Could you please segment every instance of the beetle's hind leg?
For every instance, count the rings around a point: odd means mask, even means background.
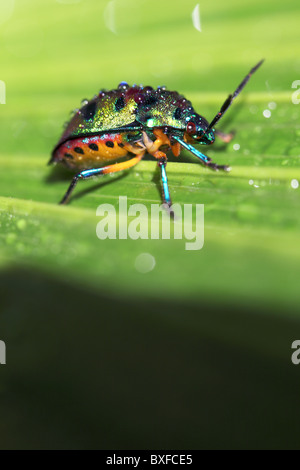
[[[76,175],[73,179],[68,189],[60,203],[62,205],[66,204],[69,200],[71,195],[77,184],[79,180],[84,180],[90,178],[94,176],[99,176],[104,174],[108,174],[128,169],[136,165],[143,157],[145,153],[143,150],[140,154],[133,158],[124,162],[118,163],[104,167],[100,168],[85,170]]]

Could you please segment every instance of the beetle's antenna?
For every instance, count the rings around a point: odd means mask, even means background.
[[[214,118],[209,125],[205,132],[205,134],[212,129],[225,113],[232,103],[233,101],[239,94],[243,89],[251,77],[256,71],[262,64],[263,64],[264,60],[263,58],[258,64],[253,67],[237,88],[233,94],[229,95],[230,96],[226,99],[219,112]]]

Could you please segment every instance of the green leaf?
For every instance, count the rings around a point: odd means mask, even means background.
[[[80,182],[68,207],[57,206],[73,175],[59,168],[46,167],[47,155],[39,157],[17,155],[13,158],[4,158],[1,175],[1,238],[3,242],[2,258],[8,260],[34,264],[81,281],[84,272],[84,283],[94,285],[102,284],[111,289],[118,281],[118,290],[135,293],[137,287],[141,294],[152,293],[156,295],[197,296],[201,292],[206,295],[217,289],[221,296],[251,298],[294,304],[299,300],[297,280],[299,220],[298,216],[299,200],[298,190],[291,187],[292,180],[300,180],[300,170],[298,166],[298,155],[293,155],[291,141],[298,142],[297,131],[278,115],[284,113],[285,120],[291,105],[282,101],[269,121],[263,117],[262,95],[259,100],[249,98],[257,113],[249,114],[249,105],[245,104],[231,125],[239,128],[233,142],[227,145],[218,142],[214,150],[208,149],[207,153],[220,164],[228,163],[233,167],[230,174],[216,173],[202,167],[197,163],[170,162],[167,167],[171,193],[175,204],[205,204],[205,246],[200,252],[187,253],[184,240],[99,240],[96,235],[96,226],[100,219],[95,216],[99,204],[110,203],[118,210],[119,196],[127,196],[129,204],[141,202],[146,206],[150,217],[152,204],[160,204],[160,184],[157,166],[154,161],[144,161],[132,170],[90,182]],[[155,270],[144,277],[135,268],[135,259],[142,252],[149,252],[156,260]],[[232,262],[237,250],[248,275],[241,276],[236,264]],[[276,273],[284,271],[290,281],[284,284]],[[193,157],[183,154],[183,160],[193,161]],[[280,130],[275,136],[273,119]],[[219,269],[220,259],[228,275]],[[183,265],[187,276],[181,276]],[[291,135],[287,142],[284,132]],[[275,140],[278,151],[274,156]]]
[[[4,447],[193,448],[210,447],[299,447],[295,423],[299,421],[297,388],[298,380],[291,370],[291,345],[299,330],[300,199],[300,105],[292,104],[292,83],[300,77],[296,46],[299,42],[298,3],[294,0],[263,2],[256,0],[246,4],[234,0],[200,3],[202,33],[193,28],[191,14],[196,5],[194,1],[177,2],[150,0],[123,2],[65,2],[28,0],[17,2],[12,17],[1,26],[0,41],[1,76],[6,85],[6,105],[0,105],[0,269],[0,340],[6,339],[11,370],[7,364],[0,387],[5,399],[1,407],[0,430]],[[71,110],[103,88],[115,88],[120,81],[156,86],[164,84],[189,98],[198,112],[210,120],[251,67],[262,58],[267,59],[221,121],[218,128],[226,132],[235,130],[235,138],[227,145],[217,140],[214,146],[201,149],[218,164],[230,164],[232,171],[227,174],[206,169],[184,150],[179,159],[170,156],[167,170],[173,203],[204,204],[205,240],[202,250],[186,251],[186,239],[99,240],[96,234],[98,205],[111,203],[118,213],[120,196],[127,196],[129,204],[144,203],[150,217],[143,221],[150,227],[151,205],[162,202],[157,163],[149,157],[129,171],[79,183],[68,207],[58,205],[74,174],[62,168],[46,166]],[[137,262],[144,253],[151,255],[152,269],[143,274]],[[28,430],[21,419],[25,408],[28,415]],[[195,221],[187,227],[195,231]]]

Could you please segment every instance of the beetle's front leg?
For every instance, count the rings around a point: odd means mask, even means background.
[[[178,141],[183,147],[189,151],[198,158],[199,158],[202,163],[206,166],[216,171],[221,170],[228,172],[230,171],[230,167],[226,165],[219,165],[211,161],[211,159],[201,152],[193,147],[193,146],[187,143],[183,140],[176,136],[174,136],[174,139]]]

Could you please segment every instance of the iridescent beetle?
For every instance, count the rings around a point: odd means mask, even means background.
[[[199,158],[202,163],[211,169],[229,171],[229,166],[220,166],[212,162],[210,158],[194,148],[194,144],[210,145],[215,141],[215,134],[228,143],[233,135],[215,131],[214,127],[246,84],[252,75],[262,65],[263,59],[253,68],[237,88],[233,94],[228,97],[218,113],[209,124],[205,118],[196,113],[189,101],[174,91],[167,91],[164,87],[160,87],[155,90],[151,87],[130,86],[123,81],[116,90],[102,91],[91,100],[83,102],[83,107],[76,111],[74,115],[53,152],[50,163],[56,163],[61,162],[70,168],[80,171],[73,179],[70,186],[60,204],[65,204],[68,200],[76,185],[78,180],[120,171],[130,168],[137,164],[147,152],[158,160],[161,174],[163,203],[169,210],[172,205],[166,171],[167,157],[165,152],[170,149],[177,158],[180,154],[181,146]],[[110,164],[122,159],[123,161]]]

